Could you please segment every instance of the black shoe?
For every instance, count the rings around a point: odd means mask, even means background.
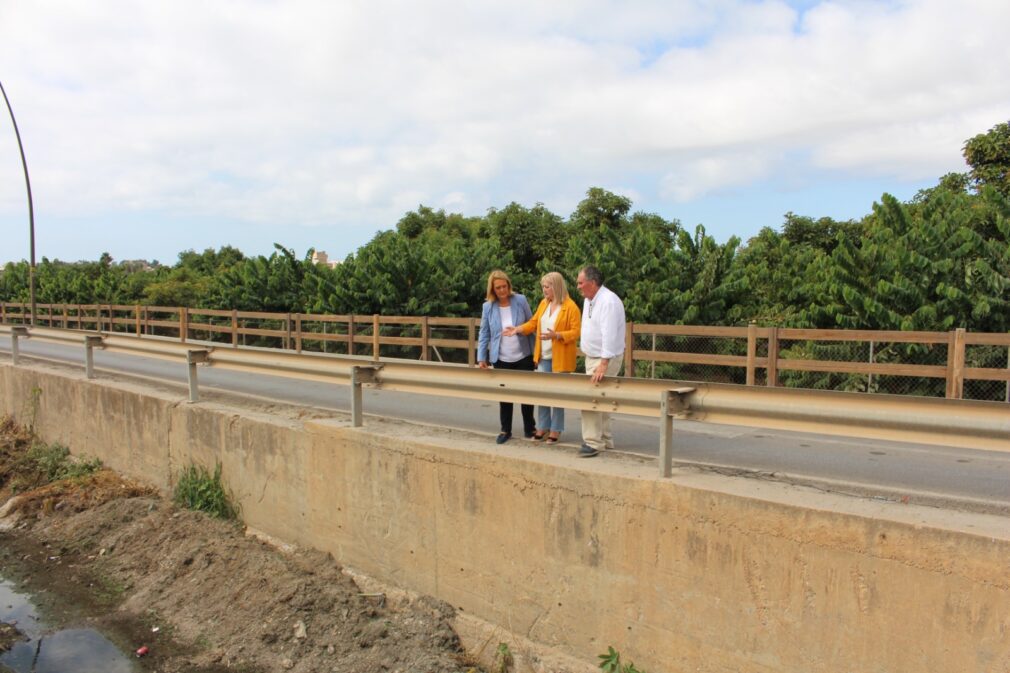
[[[583,443],[579,449],[578,456],[584,458],[593,457],[598,455],[599,451],[585,443]]]
[[[500,432],[496,439],[496,444],[503,444],[508,441],[511,437],[511,433]]]

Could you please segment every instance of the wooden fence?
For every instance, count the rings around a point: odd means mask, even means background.
[[[965,398],[965,381],[990,382],[983,397],[1010,402],[1010,334],[971,333],[961,329],[944,332],[797,329],[755,326],[728,327],[626,324],[625,375],[696,380],[716,380],[752,385],[804,387],[865,386],[866,391],[936,394],[955,399]],[[370,356],[376,359],[383,355],[475,364],[479,318],[336,315],[255,312],[155,306],[38,304],[35,322],[41,326],[161,336],[221,343]],[[25,303],[0,303],[0,323],[27,324],[31,314]],[[880,381],[913,380],[917,385],[899,390],[881,386]]]

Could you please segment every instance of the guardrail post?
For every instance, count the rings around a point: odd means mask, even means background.
[[[660,478],[669,478],[672,473],[673,437],[672,414],[684,411],[688,408],[688,401],[686,396],[695,390],[694,388],[679,388],[671,390],[663,391],[660,395],[660,429],[659,452]]]
[[[292,313],[286,313],[284,320],[285,325],[284,348],[286,350],[291,350],[292,324]]]
[[[378,361],[380,358],[380,318],[379,314],[373,314],[373,331],[372,340],[373,360]]]
[[[0,302],[0,324],[6,324],[7,320],[6,315],[6,302]]]
[[[141,321],[141,309],[140,305],[135,305],[134,311],[135,315],[135,333],[138,338],[141,337],[142,332]]]
[[[350,314],[348,319],[347,336],[348,334],[347,349],[347,355],[354,355],[355,353],[354,339],[355,333],[355,318],[354,314]]]
[[[747,339],[746,364],[746,385],[751,386],[755,385],[756,379],[756,360],[757,338],[757,327],[756,322],[750,321],[748,325]]]
[[[666,478],[671,476],[672,470],[672,434],[673,432],[672,421],[670,414],[671,398],[673,394],[671,391],[664,391],[660,397],[660,428],[659,451],[660,473],[661,478]]]
[[[377,373],[381,370],[381,366],[353,366],[351,369],[351,388],[352,392],[351,401],[351,405],[352,427],[361,427],[363,424],[363,408],[362,383],[377,383]]]
[[[20,361],[19,344],[19,338],[27,338],[30,336],[27,327],[21,326],[13,326],[11,329],[11,343],[12,365],[18,365]]]
[[[232,347],[238,347],[238,324],[237,309],[233,309],[231,316],[231,327]]]
[[[295,334],[296,352],[301,353],[303,348],[302,339],[302,314],[298,312],[295,316]]]
[[[94,360],[93,351],[95,346],[102,347],[104,339],[101,335],[87,335],[84,337],[85,347],[85,364],[86,378],[90,380],[94,378]]]
[[[192,350],[187,352],[188,377],[189,393],[189,403],[195,403],[199,401],[199,397],[197,367],[198,363],[206,363],[209,359],[209,350]]]

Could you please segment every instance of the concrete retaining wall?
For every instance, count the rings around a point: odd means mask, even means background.
[[[215,403],[185,404],[182,395],[109,380],[86,381],[77,373],[48,368],[0,366],[0,412],[25,415],[32,388],[42,390],[36,418],[42,436],[103,460],[116,469],[168,488],[178,470],[194,461],[210,466],[219,461],[249,525],[281,540],[330,551],[336,559],[379,580],[439,597],[467,613],[591,663],[610,644],[648,672],[993,672],[1010,672],[1010,524],[1004,519],[846,498],[752,480],[690,474],[659,481],[654,465],[607,458],[580,462],[567,452],[512,443],[501,449],[468,435],[369,419],[364,429],[352,429],[341,419],[307,421]]]

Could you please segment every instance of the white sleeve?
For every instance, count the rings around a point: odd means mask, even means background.
[[[624,308],[619,298],[615,296],[601,307],[601,322],[603,341],[601,351],[601,357],[609,360],[619,356],[625,352],[625,338],[626,324]]]

